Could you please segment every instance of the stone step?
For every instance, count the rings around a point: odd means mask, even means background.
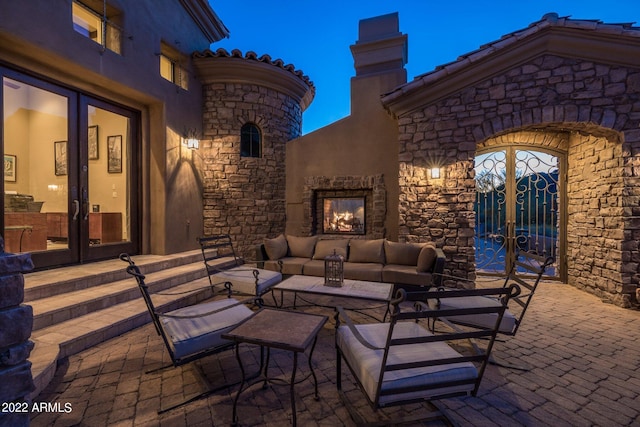
[[[114,259],[87,264],[59,268],[51,270],[46,270],[25,274],[25,301],[28,302],[110,283],[130,277],[125,271],[126,263]],[[136,263],[144,274],[150,273],[192,263],[202,262],[202,253],[199,249],[181,253],[169,255],[140,255],[134,257]]]
[[[43,292],[47,297],[25,302],[34,308],[34,329],[30,339],[36,344],[29,358],[32,364],[32,374],[36,388],[30,397],[35,398],[49,383],[55,374],[57,361],[148,323],[150,316],[134,278],[125,272],[126,263],[117,259],[98,263],[95,267],[79,266],[65,268],[64,274],[54,270],[48,277],[57,278],[65,287],[69,282],[81,283],[84,276],[86,281],[92,281],[97,276],[101,277],[92,287],[83,286],[79,289],[56,295],[56,292]],[[132,257],[146,277],[145,283],[149,286],[156,309],[163,311],[172,310],[211,298],[213,294],[203,265],[200,250],[166,257],[145,255]],[[25,282],[30,281],[32,285],[43,278],[38,277],[34,281],[32,276],[43,272],[25,274]],[[219,267],[227,267],[233,259],[219,259]],[[41,289],[56,286],[56,282],[46,284],[42,282],[35,286]]]
[[[141,295],[136,282],[128,273],[126,278],[113,282],[35,300],[27,303],[33,307],[34,315],[34,322],[33,327],[34,331],[100,310],[135,299],[139,299]],[[144,274],[148,274],[150,280],[146,282],[152,292],[157,292],[191,281],[204,277],[206,273],[202,261]]]

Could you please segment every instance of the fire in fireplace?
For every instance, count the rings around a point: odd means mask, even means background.
[[[323,233],[328,234],[365,234],[365,197],[358,197],[356,198],[325,198],[323,201]]]

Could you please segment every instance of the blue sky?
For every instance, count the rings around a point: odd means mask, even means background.
[[[350,78],[355,75],[350,46],[357,41],[359,20],[394,12],[399,12],[400,32],[409,36],[409,48],[407,70],[408,80],[432,70],[439,65],[454,61],[458,56],[477,49],[484,44],[498,39],[503,35],[522,29],[541,19],[544,14],[553,12],[576,19],[598,19],[608,23],[637,22],[640,27],[640,0],[448,0],[325,0],[319,1],[289,0],[209,0],[214,10],[230,31],[230,38],[213,44],[211,48],[239,49],[244,53],[251,51],[290,63],[310,77],[316,87],[315,99],[303,115],[303,135],[349,115],[350,111]]]

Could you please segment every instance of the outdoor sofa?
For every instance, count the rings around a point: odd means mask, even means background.
[[[319,239],[318,236],[302,237],[281,234],[275,238],[266,240],[257,247],[257,258],[260,268],[279,272],[286,275],[324,276],[324,261],[327,256],[337,254],[344,258],[344,279],[391,283],[398,285],[403,285],[427,287],[439,285],[445,262],[444,252],[430,243],[400,243],[382,239],[369,240],[344,238],[332,239]]]

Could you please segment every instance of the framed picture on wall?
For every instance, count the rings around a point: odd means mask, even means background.
[[[17,157],[14,155],[10,155],[4,154],[4,180],[10,182],[15,182],[17,176],[16,171],[16,167]]]
[[[122,173],[122,138],[121,134],[116,136],[108,136],[107,139],[108,161],[108,173]]]
[[[56,176],[62,176],[67,175],[67,141],[55,141],[54,144],[54,168]]]
[[[99,153],[98,130],[98,125],[88,127],[88,157],[91,161],[99,158]]]

